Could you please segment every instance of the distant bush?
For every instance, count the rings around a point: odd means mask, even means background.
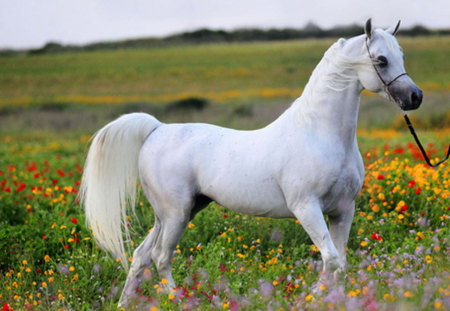
[[[42,48],[30,50],[29,53],[30,54],[34,55],[39,54],[52,53],[57,52],[61,52],[65,50],[66,48],[65,46],[60,44],[61,43],[54,42],[50,42],[46,44],[45,44]]]
[[[233,114],[242,117],[252,117],[254,114],[253,107],[254,106],[246,104],[248,105],[240,105],[234,108],[233,110]]]
[[[175,112],[180,111],[184,112],[191,111],[201,111],[206,108],[209,104],[209,102],[207,99],[194,97],[191,97],[187,98],[175,101],[169,104],[166,109],[167,112]]]

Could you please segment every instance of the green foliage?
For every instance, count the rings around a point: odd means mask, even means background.
[[[449,228],[448,165],[435,170],[424,167],[415,147],[407,144],[408,136],[398,134],[388,140],[377,138],[374,131],[373,136],[361,135],[360,143],[366,164],[367,175],[363,190],[357,199],[357,209],[348,247],[348,275],[341,288],[334,290],[331,284],[313,299],[312,290],[316,283],[321,265],[319,253],[298,223],[291,219],[278,220],[237,214],[213,203],[199,214],[188,226],[176,250],[173,261],[174,278],[181,287],[172,294],[162,292],[159,278],[151,266],[145,273],[147,279],[141,287],[141,296],[136,302],[136,308],[172,310],[182,306],[186,309],[225,309],[238,307],[243,310],[258,308],[309,309],[351,308],[362,310],[369,300],[380,308],[395,309],[405,305],[418,305],[420,310],[447,307],[445,298],[449,289]],[[89,310],[94,309],[115,310],[126,275],[118,263],[96,245],[84,223],[84,216],[76,201],[86,141],[86,137],[68,136],[50,137],[32,134],[4,138],[0,147],[0,206],[17,214],[2,215],[3,222],[0,227],[0,304],[7,304],[15,309],[56,310]],[[136,207],[137,219],[132,221],[132,250],[145,237],[153,223],[153,213],[142,194]],[[425,136],[437,144],[447,142],[432,133]]]
[[[203,98],[193,97],[189,97],[187,98],[181,99],[168,104],[166,107],[166,111],[169,112],[181,112],[183,113],[191,111],[200,111],[206,108],[209,104],[208,100]]]

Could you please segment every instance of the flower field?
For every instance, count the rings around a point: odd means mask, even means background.
[[[160,285],[167,281],[159,278],[151,266],[145,273],[148,279],[141,288],[140,297],[135,303],[135,310],[295,310],[302,309],[327,310],[450,310],[450,171],[447,163],[436,169],[428,168],[408,134],[390,131],[361,131],[359,137],[366,168],[365,184],[357,199],[357,209],[348,249],[348,272],[343,284],[323,284],[318,292],[313,293],[321,263],[318,251],[295,220],[278,220],[240,215],[214,204],[198,215],[188,226],[174,257],[174,277],[179,286],[174,292],[165,292]],[[0,146],[0,303],[2,310],[115,310],[126,275],[119,263],[97,247],[84,223],[84,217],[76,199],[89,137],[70,135],[52,137],[22,134],[3,137]],[[137,208],[139,222],[129,217],[133,235],[132,250],[152,226],[152,209],[142,196]],[[448,129],[424,136],[426,141],[434,141],[426,147],[432,158],[442,155],[449,137]]]
[[[0,305],[3,310],[115,310],[127,274],[117,261],[98,248],[85,221],[77,196],[90,134],[122,113],[140,111],[152,113],[165,122],[206,122],[242,129],[261,127],[272,121],[300,94],[314,67],[334,40],[325,39],[225,44],[209,44],[54,54],[2,56],[0,62]],[[277,220],[239,215],[213,203],[187,226],[173,259],[174,277],[179,287],[173,292],[162,291],[162,285],[168,280],[160,279],[152,267],[145,271],[146,279],[133,306],[137,310],[450,310],[450,161],[435,169],[428,167],[409,133],[398,131],[406,128],[397,106],[364,91],[360,111],[358,138],[366,169],[364,186],[357,198],[355,218],[349,241],[347,275],[341,284],[326,283],[314,292],[321,266],[319,253],[297,221],[290,219]],[[425,93],[423,106],[411,116],[431,158],[442,157],[450,141],[448,98],[450,93],[449,36],[398,38],[405,52],[406,69]],[[139,221],[130,216],[131,239],[128,257],[153,226],[152,207],[141,194],[136,211]],[[205,109],[172,111],[178,101],[191,99],[205,103]]]

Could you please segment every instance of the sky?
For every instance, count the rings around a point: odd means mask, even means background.
[[[371,16],[374,26],[389,27],[401,19],[403,27],[409,27],[420,24],[430,28],[450,28],[450,0],[230,0],[0,0],[0,48],[9,48],[20,49],[41,47],[49,41],[64,44],[84,44],[101,41],[160,36],[203,28],[232,30],[246,27],[269,28],[281,28],[285,27],[302,28],[310,21],[326,29],[338,25],[363,24]]]

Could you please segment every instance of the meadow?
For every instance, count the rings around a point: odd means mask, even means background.
[[[248,129],[264,125],[271,121],[299,95],[311,72],[332,40],[305,40],[266,43],[217,44],[132,50],[104,51],[9,57],[0,57],[0,305],[3,310],[115,310],[126,274],[118,262],[99,249],[85,223],[77,198],[82,169],[90,135],[104,123],[123,113],[137,110],[155,113],[161,120],[174,122],[201,121]],[[174,277],[180,287],[167,294],[160,286],[167,281],[159,278],[151,266],[146,272],[146,279],[134,308],[140,310],[450,310],[450,173],[448,162],[436,169],[428,167],[402,122],[399,109],[381,98],[365,93],[362,98],[358,135],[366,170],[364,186],[357,198],[357,209],[348,248],[348,273],[342,285],[325,284],[318,293],[312,293],[321,265],[318,251],[296,220],[278,220],[239,215],[213,203],[189,224],[174,256]],[[425,92],[424,106],[411,116],[431,158],[441,157],[450,141],[449,97],[450,93],[449,37],[400,38],[406,57],[406,69]],[[132,238],[129,256],[153,224],[151,207],[141,194],[137,209],[138,221],[130,217]],[[176,110],[182,104],[201,101],[205,105]]]

